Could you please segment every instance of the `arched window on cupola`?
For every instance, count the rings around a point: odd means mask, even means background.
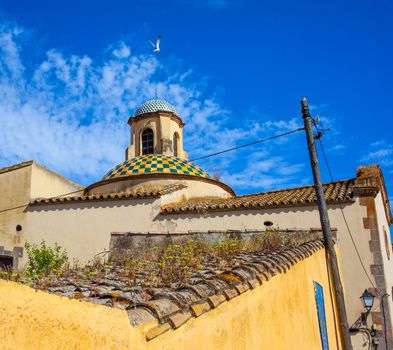
[[[155,153],[154,152],[154,133],[152,129],[148,128],[149,129],[145,129],[142,133],[142,155],[151,154]]]
[[[179,136],[177,132],[175,132],[173,136],[173,148],[174,156],[177,157],[178,157],[178,150],[179,140]]]

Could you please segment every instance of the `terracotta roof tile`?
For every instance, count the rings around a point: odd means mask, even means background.
[[[218,210],[255,209],[278,207],[285,207],[299,205],[308,205],[316,202],[316,197],[313,185],[273,191],[233,197],[223,198],[195,199],[180,203],[170,203],[162,207],[161,212],[164,214],[188,212],[201,212]],[[326,201],[332,203],[336,202],[351,201],[353,200],[354,179],[349,179],[328,183],[323,185]]]
[[[202,274],[201,278],[195,279],[192,283],[158,290],[158,291],[128,288],[120,285],[119,281],[106,279],[98,281],[92,280],[93,285],[88,285],[86,281],[81,284],[82,279],[77,283],[71,281],[66,281],[69,285],[47,288],[50,292],[77,299],[126,310],[132,325],[141,327],[148,341],[168,331],[177,329],[194,317],[198,317],[224,303],[228,302],[251,289],[257,288],[277,274],[287,272],[293,265],[325,247],[319,238],[293,247],[283,247],[279,250],[270,253],[259,251],[252,251],[241,255],[244,262],[230,268],[226,271],[216,273],[210,271],[211,275]],[[147,297],[142,297],[145,292]]]
[[[73,196],[60,197],[44,198],[38,198],[30,202],[31,205],[37,205],[59,203],[68,203],[84,201],[98,201],[107,200],[128,199],[146,197],[157,197],[177,191],[187,187],[186,185],[181,183],[176,183],[174,184],[161,186],[157,186],[141,187],[134,190],[115,193],[101,194]]]

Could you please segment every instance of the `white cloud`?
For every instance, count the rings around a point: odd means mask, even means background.
[[[389,167],[393,165],[393,145],[388,143],[384,140],[380,140],[373,142],[369,145],[369,149],[370,149],[368,153],[362,157],[361,161],[365,163],[381,164],[386,167]]]
[[[22,55],[23,46],[20,38],[24,33],[24,29],[11,25],[2,24],[0,28],[0,122],[2,126],[0,130],[0,165],[5,165],[25,159],[33,159],[66,176],[86,184],[100,179],[111,167],[124,160],[124,150],[129,142],[128,116],[142,103],[156,94],[174,104],[187,124],[185,131],[185,147],[194,158],[300,126],[296,120],[264,120],[257,122],[250,121],[244,126],[233,126],[231,111],[219,104],[215,98],[205,96],[203,83],[198,83],[193,70],[167,72],[153,55],[134,55],[128,44],[121,42],[115,45],[97,60],[88,56],[66,55],[55,49],[48,50],[44,59],[40,62],[25,61],[29,55]],[[282,156],[276,157],[274,146],[288,142],[285,138],[264,147],[257,160],[251,158],[251,148],[245,154],[246,166],[240,170],[232,164],[236,156],[244,154],[235,152],[223,157],[212,158],[203,163],[211,171],[221,173],[223,180],[238,188],[262,188],[292,183],[301,168],[301,164],[290,164]],[[156,76],[167,76],[161,80]]]
[[[382,145],[386,143],[386,140],[382,139],[383,140],[378,140],[374,142],[373,141],[370,145],[370,147],[377,147]]]

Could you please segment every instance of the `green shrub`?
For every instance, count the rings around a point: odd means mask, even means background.
[[[28,276],[34,278],[41,278],[52,273],[60,273],[62,268],[68,260],[68,256],[66,251],[62,247],[55,243],[54,248],[46,245],[46,243],[43,239],[40,244],[31,244],[27,242],[25,244],[25,248],[27,253],[28,261],[25,267],[25,271]]]

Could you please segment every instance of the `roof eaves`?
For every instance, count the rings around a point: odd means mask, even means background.
[[[38,198],[30,202],[30,205],[35,205],[65,203],[87,202],[92,201],[114,200],[146,198],[154,198],[180,190],[187,186],[183,184],[175,184],[173,185],[164,186],[163,188],[144,192],[124,192],[104,194],[91,195],[75,196],[62,197],[42,198]]]
[[[324,247],[320,238],[292,248],[288,248],[281,251],[270,253],[254,253],[252,260],[237,266],[228,271],[217,274],[196,284],[182,286],[176,290],[157,295],[152,300],[135,304],[127,309],[128,316],[132,325],[143,327],[146,339],[151,340],[168,331],[177,329],[191,319],[196,318],[224,303],[228,302],[251,289],[257,288],[271,279],[274,275],[286,272],[294,265],[312,255]],[[154,325],[149,328],[145,327],[150,324]]]
[[[230,198],[202,199],[196,199],[183,203],[169,203],[161,207],[161,214],[197,212],[201,213],[211,211],[226,211],[252,209],[291,208],[289,207],[308,206],[315,205],[316,201],[316,197],[312,186],[303,186],[294,188],[244,195]],[[324,184],[325,194],[327,196],[326,200],[328,204],[343,203],[350,203],[354,201],[353,196],[353,189],[354,179],[348,179]]]
[[[235,205],[231,206],[227,205],[210,205],[203,207],[183,207],[185,206],[176,207],[176,204],[172,203],[165,204],[161,209],[161,215],[177,214],[196,213],[214,212],[243,210],[250,210],[273,209],[282,208],[307,207],[316,205],[316,201],[306,201],[304,202],[300,202],[284,204],[276,203],[263,205],[259,204],[251,205]],[[347,199],[343,200],[339,200],[329,201],[325,202],[329,205],[332,205],[340,203],[344,204],[347,203],[352,203],[355,201],[352,199]]]
[[[29,161],[25,161],[15,164],[11,165],[6,167],[0,168],[0,174],[1,174],[12,171],[17,170],[21,168],[26,167],[32,165],[34,161],[32,160],[27,160]]]

